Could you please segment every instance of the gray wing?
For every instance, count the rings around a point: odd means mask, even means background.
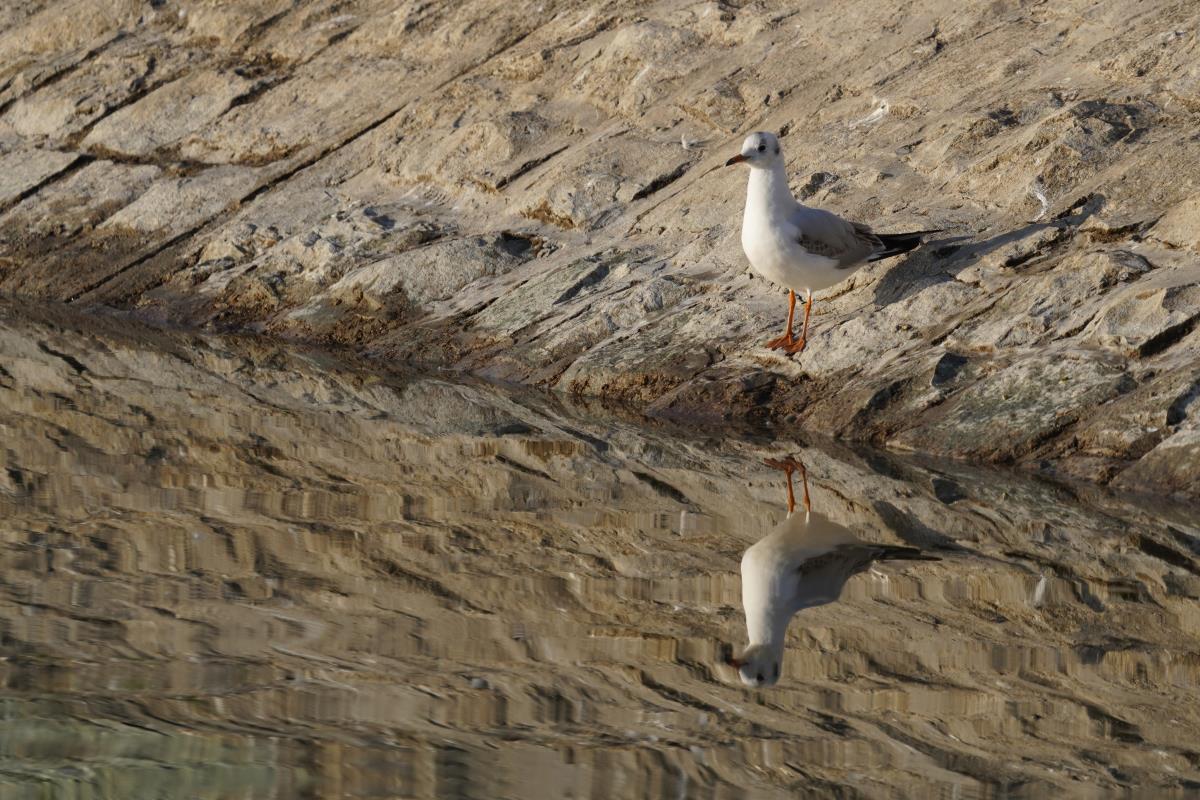
[[[811,579],[821,574],[836,575],[844,580],[869,566],[875,559],[875,548],[865,543],[843,545],[803,561],[798,565],[796,571],[803,579]]]
[[[804,578],[810,578],[822,573],[831,573],[843,576],[843,580],[862,571],[876,561],[906,560],[927,561],[940,561],[939,557],[924,553],[916,547],[875,544],[859,541],[838,546],[826,552],[801,560],[796,567],[797,574]]]
[[[799,244],[810,252],[836,260],[838,268],[848,268],[865,262],[873,253],[882,248],[882,244],[866,225],[847,221],[827,211],[800,206],[793,215],[791,220],[800,231]]]
[[[849,578],[865,569],[873,561],[870,547],[861,543],[852,545],[844,545],[801,562],[797,568],[792,607],[797,610],[837,601]]]

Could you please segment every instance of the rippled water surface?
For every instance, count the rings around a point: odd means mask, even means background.
[[[1030,481],[1024,477],[778,438],[672,432],[603,410],[449,381],[384,379],[268,344],[155,333],[118,320],[88,321],[0,306],[0,704],[0,797],[200,798],[617,798],[1103,796],[1135,787],[1186,797],[1200,789],[1200,526],[1194,508]],[[801,507],[789,518],[785,472],[764,462],[791,454],[806,466],[814,512],[868,546],[908,546],[941,560],[862,561],[833,582],[833,597],[792,617],[777,685],[746,687],[723,659],[747,646],[739,564],[748,547],[776,535],[776,566],[812,542]]]

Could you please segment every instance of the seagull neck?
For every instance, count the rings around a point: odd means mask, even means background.
[[[782,161],[778,160],[770,166],[763,168],[752,168],[750,171],[746,209],[748,215],[753,207],[755,213],[778,211],[788,212],[795,206],[796,202],[789,187],[786,172]]]

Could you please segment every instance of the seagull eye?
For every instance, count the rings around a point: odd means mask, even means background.
[[[764,676],[762,672],[758,672],[756,676],[757,680],[760,684],[764,682]]]
[[[757,147],[758,152],[765,152],[766,148],[765,144],[761,144]]]

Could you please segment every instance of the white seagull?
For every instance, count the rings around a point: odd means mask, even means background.
[[[742,596],[749,643],[740,656],[726,658],[726,663],[738,669],[742,682],[753,687],[774,685],[780,677],[786,634],[791,618],[800,610],[837,601],[848,579],[879,560],[941,560],[934,556],[926,555],[916,548],[869,543],[858,538],[848,529],[811,510],[805,470],[801,463],[789,460],[766,462],[786,472],[788,484],[788,516],[772,532],[748,549],[741,560]],[[792,475],[795,469],[800,469],[804,483],[804,514],[796,514]]]
[[[864,264],[907,252],[920,245],[924,236],[939,231],[930,230],[893,234],[877,234],[864,224],[847,221],[830,212],[805,206],[797,201],[791,193],[778,138],[769,132],[754,132],[745,139],[741,152],[727,161],[726,166],[743,163],[751,167],[741,234],[742,246],[753,269],[768,280],[789,290],[789,309],[786,332],[765,344],[770,349],[782,349],[791,355],[805,348],[813,292],[833,286],[848,277]],[[797,340],[792,333],[797,291],[807,293],[802,333]]]

